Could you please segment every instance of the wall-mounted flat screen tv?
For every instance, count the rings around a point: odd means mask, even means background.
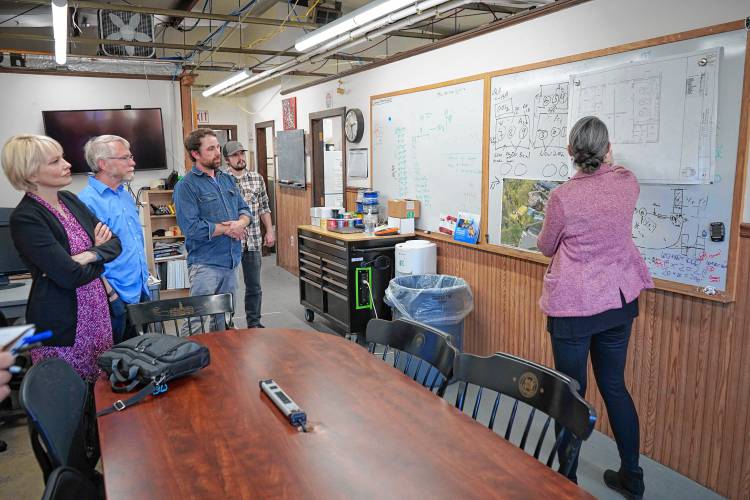
[[[140,108],[132,109],[80,110],[70,111],[43,111],[45,134],[57,140],[62,146],[65,158],[72,166],[72,173],[86,173],[91,172],[84,158],[83,146],[91,137],[108,134],[121,136],[129,141],[136,164],[136,170],[167,169],[166,153],[161,108]]]

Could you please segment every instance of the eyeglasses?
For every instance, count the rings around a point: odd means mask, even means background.
[[[125,161],[134,160],[134,155],[130,154],[125,156],[119,157],[107,157],[107,159],[114,160],[120,160]]]

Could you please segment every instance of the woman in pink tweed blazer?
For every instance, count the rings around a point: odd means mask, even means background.
[[[541,252],[552,259],[545,274],[540,306],[547,315],[556,368],[579,382],[581,395],[585,396],[587,377],[587,359],[590,352],[596,381],[605,403],[621,459],[619,471],[607,470],[604,475],[605,484],[631,498],[641,498],[644,492],[643,473],[639,465],[639,428],[637,412],[624,381],[627,348],[633,320],[638,314],[638,297],[642,289],[654,287],[649,272],[632,239],[632,216],[639,193],[639,186],[634,174],[622,167],[612,165],[607,126],[596,117],[584,117],[576,123],[570,133],[568,150],[578,170],[574,177],[553,191],[546,208],[545,222],[536,244]],[[576,481],[574,466],[569,477]]]

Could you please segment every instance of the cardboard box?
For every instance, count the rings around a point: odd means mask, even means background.
[[[392,199],[388,201],[388,216],[402,219],[411,218],[416,218],[420,217],[420,204],[419,200],[403,199]]]
[[[415,229],[414,218],[398,218],[388,216],[388,227],[394,227],[399,229],[400,234],[410,234],[414,233]]]

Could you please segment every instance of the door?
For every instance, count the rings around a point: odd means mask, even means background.
[[[237,125],[203,125],[204,128],[209,128],[214,132],[223,151],[223,146],[229,141],[237,141]],[[222,153],[222,167],[226,168],[228,167],[224,159]],[[243,146],[247,146],[244,143]]]
[[[274,183],[275,175],[269,176],[269,171],[274,175],[273,168],[274,165],[272,140],[275,135],[275,125],[273,120],[269,121],[256,123],[254,126],[256,142],[256,170],[263,178],[265,183],[266,191],[269,197],[269,204],[271,211],[271,215],[272,223],[275,228],[275,211],[276,213]],[[275,246],[270,248],[262,246],[262,255],[264,256],[271,252],[275,252]],[[265,228],[261,223],[261,232],[263,237],[265,237]],[[269,169],[269,157],[271,157],[271,168]]]
[[[343,124],[346,109],[344,107],[310,114],[311,147],[312,191],[312,199],[315,206],[329,206],[344,207],[345,203],[346,169],[346,143]]]

